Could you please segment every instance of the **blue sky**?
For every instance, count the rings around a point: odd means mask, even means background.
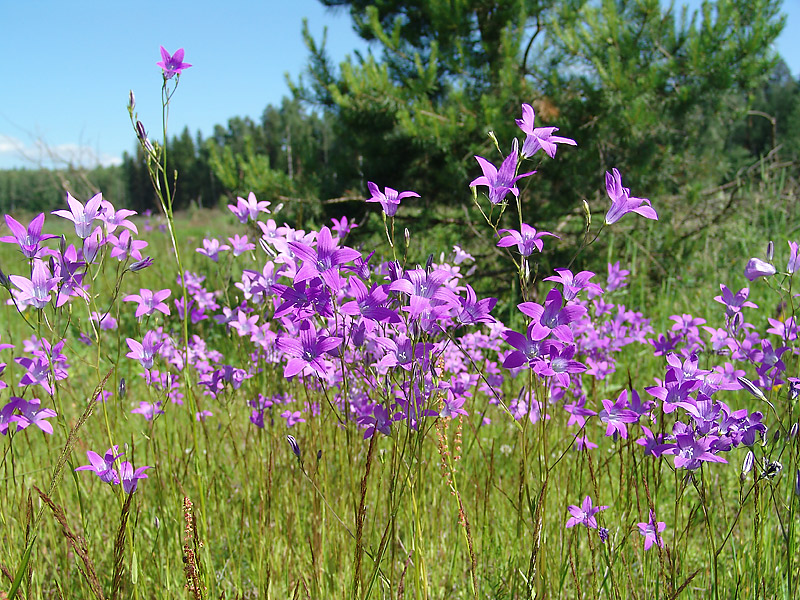
[[[257,120],[268,103],[277,104],[289,91],[284,74],[295,80],[304,68],[308,54],[301,37],[302,19],[307,17],[312,34],[319,40],[324,27],[328,27],[328,51],[337,64],[355,49],[367,48],[353,32],[347,11],[331,12],[315,0],[226,0],[162,1],[74,0],[1,0],[0,70],[0,168],[51,166],[47,151],[85,165],[118,163],[123,151],[134,149],[134,139],[126,109],[129,88],[135,91],[140,118],[154,135],[160,128],[160,92],[159,45],[164,45],[170,52],[185,47],[185,61],[195,65],[187,71],[172,102],[170,132],[177,133],[187,125],[208,135],[216,124],[225,124],[231,116],[249,116]],[[785,0],[783,9],[790,19],[776,47],[795,75],[800,75],[800,36],[789,32],[800,32],[800,0]]]

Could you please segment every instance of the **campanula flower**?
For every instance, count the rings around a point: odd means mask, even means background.
[[[570,528],[576,525],[583,525],[588,528],[597,529],[598,525],[595,516],[600,511],[608,509],[608,506],[601,506],[593,507],[592,499],[588,496],[586,496],[581,506],[571,505],[567,508],[572,516],[567,521],[566,528]]]
[[[176,75],[180,75],[182,71],[192,66],[191,64],[183,62],[184,54],[184,49],[180,47],[172,56],[162,45],[160,49],[162,61],[158,62],[157,66],[161,67],[163,71],[163,75],[165,79],[170,79]]]
[[[605,218],[605,224],[610,225],[618,221],[621,217],[630,212],[634,212],[648,219],[658,220],[657,214],[652,208],[649,199],[630,197],[630,189],[622,186],[620,173],[615,167],[611,173],[605,172],[607,193],[611,200],[612,204]]]

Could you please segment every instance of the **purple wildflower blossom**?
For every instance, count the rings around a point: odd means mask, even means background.
[[[650,549],[654,543],[658,546],[663,548],[664,542],[660,534],[665,530],[666,526],[665,522],[656,522],[656,517],[654,511],[650,510],[649,513],[649,522],[642,522],[637,524],[640,534],[645,537],[644,544],[644,550],[646,551]]]
[[[121,483],[126,494],[131,494],[136,490],[139,478],[140,479],[148,478],[148,475],[144,473],[145,470],[153,467],[145,466],[139,468],[134,471],[133,465],[127,461],[123,461],[119,467],[119,480]]]
[[[538,231],[534,228],[524,223],[522,223],[520,231],[506,229],[502,229],[498,232],[508,234],[497,243],[497,247],[507,247],[516,245],[519,252],[522,256],[530,256],[535,249],[542,253],[543,245],[542,236],[560,237],[547,231]]]
[[[576,525],[583,525],[588,528],[597,529],[598,525],[595,516],[600,511],[608,509],[608,506],[601,506],[593,507],[592,499],[587,495],[583,501],[581,506],[571,505],[567,508],[572,516],[566,521],[566,528],[570,528]]]
[[[546,127],[534,128],[535,112],[531,105],[524,103],[522,106],[522,119],[516,119],[516,123],[521,130],[527,135],[522,147],[521,154],[523,158],[532,157],[538,150],[542,149],[550,158],[554,158],[557,150],[556,144],[561,143],[576,146],[576,142],[572,139],[553,135],[559,129],[555,127]]]
[[[184,54],[184,49],[182,48],[178,49],[174,54],[171,55],[162,45],[160,49],[162,60],[156,64],[163,69],[163,75],[165,79],[171,79],[176,75],[180,76],[182,71],[192,66],[191,64],[183,62]]]
[[[499,170],[485,158],[479,156],[475,156],[484,174],[470,182],[470,188],[481,185],[489,187],[489,199],[492,204],[501,204],[510,191],[515,197],[519,197],[519,190],[516,186],[516,181],[536,173],[533,171],[515,176],[516,169],[519,156],[518,143],[514,138],[511,152],[504,160]]]
[[[85,205],[77,200],[67,193],[67,200],[70,210],[57,210],[50,213],[74,222],[76,235],[82,239],[86,239],[91,234],[93,222],[100,217],[101,202],[103,201],[102,194],[99,193],[92,197]]]
[[[108,449],[102,457],[94,451],[87,451],[87,456],[91,464],[78,467],[74,471],[79,471],[88,470],[94,472],[100,479],[106,483],[115,484],[121,483],[118,476],[114,469],[114,462],[125,452],[118,452],[118,446],[114,445],[112,448]]]
[[[392,188],[388,187],[384,187],[384,192],[380,191],[376,184],[372,182],[368,182],[368,186],[371,196],[366,202],[376,202],[380,203],[386,216],[391,217],[395,216],[401,200],[408,197],[421,197],[416,192],[410,191],[398,192]]]
[[[153,315],[157,310],[166,315],[170,315],[170,307],[163,301],[171,295],[171,289],[165,289],[155,292],[148,289],[140,289],[140,293],[135,295],[128,295],[123,298],[123,301],[128,301],[137,302],[138,304],[135,314],[136,318]]]
[[[32,220],[27,229],[9,215],[5,215],[5,219],[6,223],[13,235],[0,237],[0,242],[11,243],[17,243],[22,253],[26,258],[31,259],[37,257],[41,249],[40,242],[49,239],[57,238],[58,236],[51,234],[43,234],[41,233],[45,217],[44,213],[41,213]]]

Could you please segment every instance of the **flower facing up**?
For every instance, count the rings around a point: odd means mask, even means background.
[[[42,228],[45,218],[44,213],[40,213],[37,217],[32,220],[27,229],[9,215],[5,215],[5,220],[8,227],[11,231],[13,235],[0,237],[0,242],[11,243],[17,243],[21,251],[26,258],[31,259],[37,257],[41,249],[40,242],[49,239],[57,238],[58,236],[51,234],[42,234]]]
[[[595,516],[600,511],[608,509],[608,506],[601,506],[593,507],[592,499],[588,496],[586,496],[581,506],[571,505],[567,508],[572,516],[567,521],[566,528],[570,528],[576,525],[583,525],[588,528],[597,529],[598,525]]]
[[[74,222],[76,234],[82,239],[86,239],[91,233],[93,229],[92,223],[101,216],[101,205],[103,201],[102,194],[99,193],[92,197],[85,205],[77,200],[67,193],[67,200],[70,210],[57,210],[50,213]]]
[[[536,250],[542,253],[543,245],[542,236],[560,237],[556,235],[545,231],[538,231],[534,228],[524,223],[522,223],[520,231],[503,229],[498,232],[507,234],[497,243],[497,247],[507,247],[515,245],[522,256],[530,256]]]
[[[78,467],[74,471],[79,471],[88,470],[94,472],[104,483],[119,484],[120,482],[118,475],[114,470],[114,462],[125,452],[118,452],[118,446],[114,445],[112,448],[108,449],[102,457],[94,451],[87,451],[87,456],[91,464]]]
[[[488,198],[492,204],[501,204],[510,191],[515,197],[519,197],[519,189],[515,186],[518,180],[536,173],[533,171],[515,176],[519,153],[517,140],[514,139],[512,151],[504,160],[499,170],[485,158],[479,156],[475,156],[484,174],[470,182],[470,187],[475,187],[482,184],[489,188]]]
[[[368,182],[368,186],[371,196],[366,202],[376,202],[380,203],[386,216],[391,217],[395,216],[401,200],[408,197],[421,197],[416,192],[410,191],[399,192],[389,187],[385,187],[383,192],[380,191],[376,184],[372,182]]]
[[[160,49],[162,61],[158,62],[157,66],[161,67],[163,71],[163,75],[165,79],[170,79],[176,75],[180,75],[182,71],[192,66],[191,64],[183,62],[184,54],[184,49],[180,47],[172,56],[162,45]]]
[[[638,198],[630,196],[630,189],[622,186],[620,173],[615,167],[611,173],[606,172],[606,187],[607,193],[611,200],[612,204],[605,218],[605,224],[610,225],[618,221],[621,217],[630,212],[634,212],[648,219],[658,220],[657,214],[651,206],[649,199]]]
[[[170,310],[168,305],[163,301],[171,295],[171,289],[166,289],[155,292],[148,289],[140,289],[140,294],[136,295],[129,295],[124,297],[122,301],[131,301],[139,303],[135,313],[136,318],[153,315],[157,310],[166,315],[170,315]]]
[[[649,515],[649,521],[638,523],[639,532],[645,538],[644,543],[644,547],[645,551],[650,549],[654,543],[663,549],[664,543],[663,539],[660,534],[665,530],[666,526],[665,522],[656,522],[656,517],[654,511],[650,510]]]
[[[240,223],[245,224],[249,219],[256,222],[259,212],[270,213],[268,207],[271,203],[268,201],[258,201],[254,193],[250,192],[246,200],[241,197],[237,197],[237,205],[228,204],[227,206],[235,216],[239,219]]]

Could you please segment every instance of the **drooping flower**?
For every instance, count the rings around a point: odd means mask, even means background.
[[[649,199],[630,197],[630,189],[622,186],[620,173],[615,167],[611,173],[606,172],[606,187],[607,193],[611,200],[612,204],[605,218],[605,224],[610,225],[618,221],[621,217],[630,212],[634,212],[648,219],[658,220],[657,214],[651,206]]]
[[[745,277],[750,281],[753,281],[758,278],[763,277],[768,277],[774,275],[776,272],[776,268],[772,265],[758,258],[751,258],[745,267],[744,272]]]
[[[165,79],[172,79],[176,74],[180,75],[182,71],[192,66],[191,64],[183,62],[184,54],[184,49],[180,47],[172,56],[162,45],[160,49],[162,61],[158,62],[157,66],[161,67],[163,71],[163,75]]]

